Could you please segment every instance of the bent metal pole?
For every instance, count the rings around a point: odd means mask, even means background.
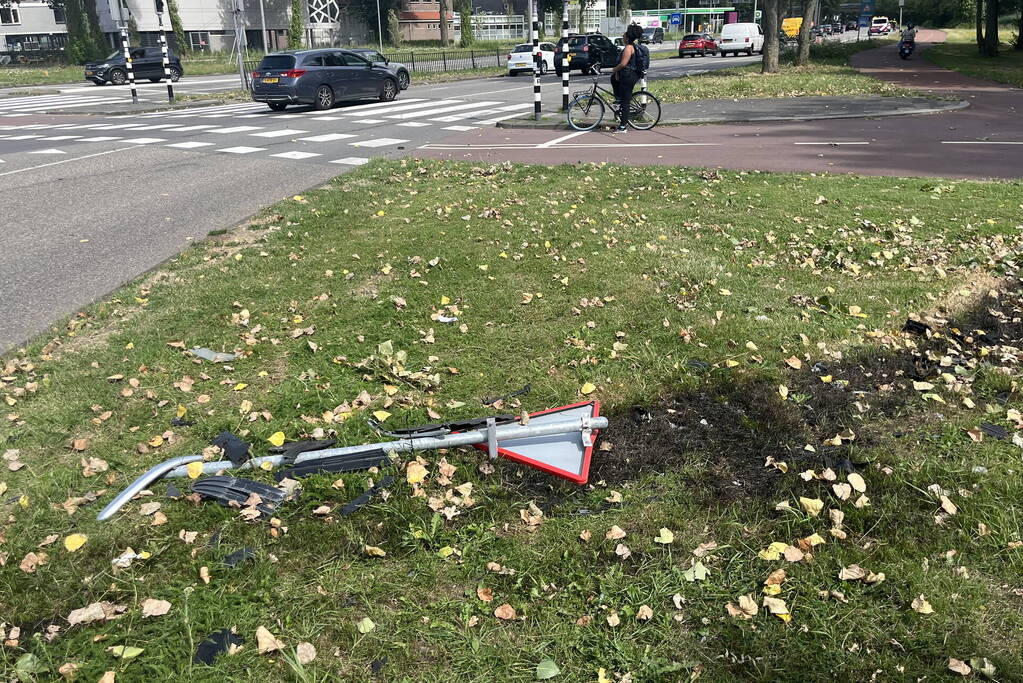
[[[608,428],[608,420],[604,417],[588,417],[584,416],[538,424],[513,424],[430,437],[413,437],[375,444],[359,445],[305,452],[295,457],[294,464],[311,463],[321,459],[346,455],[365,454],[374,452],[386,455],[392,452],[403,453],[425,450],[435,450],[490,442],[502,445],[510,441],[562,434],[582,433],[585,441],[591,432]],[[155,466],[142,475],[104,507],[96,519],[103,521],[109,518],[147,486],[164,477],[189,477],[188,464],[202,461],[202,455],[189,455],[172,459]],[[273,467],[284,463],[284,455],[274,455],[254,458],[235,468],[231,461],[202,462],[202,474],[213,474],[225,470],[242,470],[261,467],[266,463]]]

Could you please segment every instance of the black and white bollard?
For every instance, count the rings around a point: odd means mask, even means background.
[[[569,7],[568,0],[564,0],[563,5],[562,28],[561,36],[562,38],[561,62],[562,78],[562,108],[567,111],[569,104],[569,81],[570,81],[568,56],[569,52],[568,38],[569,32]]]
[[[166,80],[168,99],[170,103],[174,103],[174,97],[173,88],[169,66],[168,50],[163,21],[164,0],[155,0],[158,20],[160,44],[161,44],[163,72]]]
[[[133,104],[138,104],[138,98],[129,46],[126,25],[121,25],[121,38],[127,73],[130,86]]]
[[[532,4],[531,20],[532,26],[532,44],[534,75],[533,86],[534,108],[534,119],[538,122],[541,118],[541,90],[540,77],[542,56],[539,47],[539,31],[537,9],[535,0]]]

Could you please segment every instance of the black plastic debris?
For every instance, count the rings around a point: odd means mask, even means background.
[[[649,410],[641,406],[636,405],[632,407],[631,419],[638,424],[652,421],[652,416]]]
[[[297,464],[275,471],[275,479],[279,482],[286,478],[294,479],[320,473],[341,473],[365,470],[374,467],[381,467],[390,461],[388,455],[382,452],[380,448],[374,446],[361,453],[350,453]]]
[[[194,347],[188,351],[195,356],[211,362],[218,363],[228,362],[234,360],[240,356],[240,354],[214,351],[210,349],[202,347]]]
[[[180,417],[175,416],[170,422],[171,426],[180,427],[187,427],[194,426],[194,422]]]
[[[256,555],[254,550],[248,547],[244,547],[223,558],[223,564],[231,568],[235,568],[239,564],[247,560],[255,560]]]
[[[905,332],[922,336],[926,335],[927,332],[931,331],[931,327],[924,323],[910,319],[907,319],[902,330]]]
[[[213,439],[211,444],[220,447],[224,452],[226,456],[236,468],[240,466],[249,460],[251,456],[249,451],[250,445],[242,440],[231,432],[225,431]]]
[[[531,391],[531,384],[528,383],[521,388],[505,395],[493,398],[488,398],[481,401],[483,405],[490,406],[500,401],[504,401],[519,396],[528,395]]]
[[[228,652],[231,646],[240,646],[245,642],[240,636],[228,629],[224,629],[210,634],[207,638],[200,643],[193,658],[193,664],[212,665],[217,656],[223,653]]]
[[[712,368],[712,364],[700,359],[692,358],[687,361],[686,365],[690,368],[698,370],[708,370]]]
[[[349,515],[357,511],[369,503],[371,499],[394,482],[394,476],[385,476],[382,480],[365,492],[344,506],[339,513],[343,516]]]
[[[283,464],[288,464],[293,463],[296,457],[302,453],[332,448],[337,442],[333,439],[327,439],[323,440],[309,440],[283,443],[280,447],[270,447],[269,453],[281,454],[283,458]]]
[[[181,490],[173,484],[169,484],[166,491],[166,495],[167,497],[175,500],[180,498],[184,495]]]
[[[384,657],[379,659],[373,660],[370,665],[372,674],[379,674],[388,663],[388,657]]]
[[[1003,440],[1009,438],[1009,431],[1003,426],[990,423],[981,423],[979,426],[980,430],[985,434],[993,438]]]
[[[256,481],[226,476],[213,476],[195,480],[191,485],[191,490],[206,498],[210,498],[227,505],[233,502],[243,507],[251,494],[256,494],[262,501],[254,506],[262,513],[268,515],[273,513],[277,505],[287,497],[287,492],[283,489],[267,485]]]

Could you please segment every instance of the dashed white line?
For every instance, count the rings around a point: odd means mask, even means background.
[[[257,137],[273,138],[299,135],[309,132],[304,130],[286,129],[282,129],[284,130],[269,131],[257,133],[253,133],[250,135]]]
[[[308,137],[299,138],[300,141],[311,142],[327,142],[354,137],[356,137],[352,134],[336,133],[329,134],[326,134]]]
[[[372,148],[393,145],[397,145],[409,142],[408,140],[403,139],[387,138],[385,137],[350,143],[351,146]]]
[[[219,152],[241,154],[247,154],[266,150],[264,148],[241,146],[235,146],[237,147],[224,148],[215,151]]]
[[[138,144],[138,145],[158,143],[162,142],[166,142],[166,139],[154,138],[147,138],[143,137],[143,138],[128,139],[123,141],[126,143]]]
[[[268,155],[273,157],[297,160],[320,156],[322,154],[297,151],[288,152]]]
[[[334,160],[328,163],[336,164],[351,165],[357,166],[366,164],[369,162],[369,158],[358,157],[348,157],[340,159]]]
[[[166,145],[168,147],[184,149],[191,149],[209,146],[211,146],[215,143],[192,141],[187,141],[185,142],[173,143]]]

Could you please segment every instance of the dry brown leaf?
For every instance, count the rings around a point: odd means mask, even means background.
[[[934,609],[922,593],[911,602],[911,608],[915,611],[922,614],[930,614],[934,613]]]
[[[493,601],[493,593],[492,589],[488,588],[481,587],[477,589],[477,595],[480,600],[488,603]]]
[[[315,647],[311,643],[303,642],[296,645],[296,657],[300,664],[305,665],[311,663],[316,658],[317,654]]]
[[[864,478],[859,474],[854,472],[848,474],[846,478],[848,482],[855,491],[859,493],[864,493],[867,487]]]
[[[622,543],[618,543],[615,549],[615,554],[622,559],[628,559],[631,555],[631,551],[628,546]]]
[[[211,576],[207,566],[202,566],[199,571],[199,575],[201,580],[203,581],[205,585],[209,585],[211,581]]]
[[[786,571],[783,569],[777,569],[768,576],[764,583],[764,584],[769,586],[774,585],[779,585],[786,579]]]
[[[840,580],[847,581],[852,581],[862,579],[866,577],[867,571],[855,564],[854,564],[841,568],[838,576]]]
[[[613,611],[605,618],[609,626],[614,627],[618,626],[620,623],[620,618],[617,612]]]
[[[24,557],[18,567],[25,573],[34,573],[39,566],[41,566],[47,562],[48,557],[47,553],[43,552],[38,553],[32,552],[28,552]]]
[[[759,608],[751,594],[740,596],[737,606],[730,602],[726,604],[726,610],[731,617],[735,618],[739,618],[748,620],[753,618],[758,613]]]
[[[168,613],[172,605],[169,601],[149,598],[142,602],[142,616],[145,617],[161,616]]]
[[[614,525],[606,532],[605,537],[608,540],[618,540],[627,536],[626,532],[617,525]]]
[[[265,654],[284,649],[284,644],[279,640],[267,629],[263,626],[259,626],[256,631],[256,637],[258,650],[259,654]]]
[[[965,677],[970,675],[972,671],[971,667],[964,661],[949,657],[947,668],[951,671],[957,673],[962,676]]]
[[[653,616],[653,611],[648,605],[644,604],[638,608],[637,615],[637,620],[649,621]]]
[[[505,603],[494,609],[493,613],[496,618],[504,620],[512,620],[516,618],[516,611],[510,604]]]

